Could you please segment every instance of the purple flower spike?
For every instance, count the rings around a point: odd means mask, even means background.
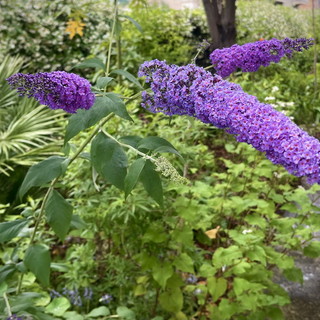
[[[236,44],[228,48],[217,49],[212,52],[210,56],[211,61],[218,74],[222,77],[226,77],[240,68],[244,72],[255,72],[262,66],[267,66],[272,62],[278,63],[282,57],[286,56],[291,59],[294,51],[300,52],[304,49],[307,49],[313,45],[313,39],[307,39],[303,38],[299,39],[294,39],[286,38],[282,40],[275,39],[267,40],[263,40],[251,43],[247,43],[243,45],[238,45]]]
[[[87,109],[91,108],[95,101],[95,97],[91,90],[90,83],[85,79],[75,74],[62,71],[48,72],[33,74],[26,74],[18,73],[11,76],[7,80],[12,89],[16,89],[20,96],[34,97],[40,103],[48,106],[52,109],[62,109],[69,113],[74,113],[79,109]]]
[[[259,102],[257,98],[244,92],[240,86],[224,80],[219,76],[213,76],[202,68],[191,65],[183,67],[163,65],[156,61],[152,62],[143,65],[140,71],[140,75],[146,75],[154,95],[144,94],[142,106],[153,112],[162,112],[169,115],[180,115],[185,114],[193,116],[206,123],[210,123],[219,128],[223,128],[229,133],[235,135],[238,141],[248,143],[258,150],[265,153],[267,158],[275,164],[283,165],[291,174],[298,176],[306,176],[309,183],[320,183],[320,142],[301,129],[282,113],[275,110],[272,106]],[[161,66],[158,70],[154,67],[157,65]]]

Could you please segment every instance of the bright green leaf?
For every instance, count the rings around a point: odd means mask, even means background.
[[[134,320],[136,319],[135,314],[133,311],[128,308],[124,306],[120,306],[118,307],[117,308],[117,315],[118,315],[124,320]]]
[[[210,277],[212,278],[208,278],[207,283],[208,290],[212,297],[212,302],[214,302],[216,301],[226,292],[227,288],[227,281],[223,278],[218,278]]]
[[[50,225],[61,241],[63,241],[69,230],[72,217],[73,208],[56,190],[52,190],[50,194],[46,203],[45,210],[48,224]]]
[[[167,312],[177,313],[182,309],[183,305],[183,295],[180,289],[181,288],[176,287],[168,290],[167,291],[160,294],[159,299],[160,304],[164,310],[169,311]]]
[[[54,298],[50,304],[45,308],[47,312],[52,314],[55,316],[63,316],[67,310],[71,307],[71,305],[69,301],[66,297],[57,297],[59,298]]]
[[[102,307],[98,307],[92,310],[91,311],[87,316],[89,317],[93,317],[106,316],[110,315],[110,310],[105,306],[100,306]]]
[[[166,285],[168,279],[172,276],[173,272],[173,269],[170,263],[166,262],[162,263],[159,263],[152,268],[152,275],[156,282],[164,289]]]
[[[303,251],[304,255],[312,258],[316,258],[320,256],[320,242],[318,241],[313,241],[307,246],[303,249]]]
[[[175,259],[173,262],[173,263],[177,268],[179,270],[185,272],[194,273],[193,261],[186,253],[182,253],[182,254],[175,258]]]
[[[33,245],[28,248],[25,254],[24,263],[27,268],[33,273],[43,286],[49,286],[50,266],[51,259],[49,249],[47,246],[38,244],[37,245]]]

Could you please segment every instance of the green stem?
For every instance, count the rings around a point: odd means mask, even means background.
[[[110,41],[109,45],[107,61],[106,70],[106,76],[108,76],[110,71],[110,64],[111,58],[112,44],[114,36],[116,23],[117,19],[118,11],[118,1],[116,0],[114,2],[114,13],[113,20],[112,29],[110,37]]]
[[[11,308],[9,302],[6,292],[3,293],[3,298],[5,302],[8,315],[10,318],[12,315]]]

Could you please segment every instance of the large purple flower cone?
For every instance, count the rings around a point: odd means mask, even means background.
[[[69,113],[74,113],[79,109],[87,109],[91,108],[95,101],[95,97],[91,90],[90,83],[85,79],[75,74],[62,71],[56,71],[47,73],[27,74],[18,73],[11,76],[7,80],[11,87],[17,90],[18,93],[23,96],[33,97],[42,104],[49,106],[52,109],[62,109]]]
[[[224,128],[227,132],[235,135],[237,140],[250,144],[258,150],[265,153],[267,158],[276,164],[282,165],[291,173],[297,176],[306,176],[309,183],[320,183],[320,142],[301,129],[281,112],[275,110],[272,106],[259,102],[257,98],[244,92],[240,86],[224,80],[219,76],[213,76],[202,68],[191,65],[180,67],[174,65],[170,66],[156,60],[142,64],[139,75],[146,76],[146,81],[150,83],[153,95],[144,94],[142,106],[153,112],[162,112],[169,115],[180,114],[186,114],[197,118],[203,122],[212,124],[220,128]]]

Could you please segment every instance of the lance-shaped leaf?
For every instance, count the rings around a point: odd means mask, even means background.
[[[143,169],[140,175],[140,179],[142,182],[145,189],[150,196],[162,207],[163,207],[163,192],[161,180],[158,173],[155,171],[155,167],[150,160],[147,160]]]
[[[141,173],[145,164],[146,160],[147,159],[142,158],[138,158],[140,159],[135,160],[129,168],[128,171],[127,175],[124,182],[125,184],[124,191],[125,189],[125,196],[126,198],[135,187],[139,179]]]
[[[99,78],[98,78],[96,86],[101,89],[102,88],[104,88],[113,80],[115,79],[111,77],[101,77]]]
[[[161,153],[167,152],[168,153],[173,153],[179,156],[181,156],[171,143],[164,139],[156,136],[152,136],[141,139],[137,145],[137,148],[142,149],[146,149]]]
[[[86,68],[94,68],[97,70],[106,70],[106,67],[103,61],[100,59],[96,57],[95,58],[91,58],[86,60],[79,64],[74,67],[75,68],[81,68],[79,69]]]
[[[48,224],[50,225],[61,241],[63,241],[69,230],[72,217],[73,208],[56,190],[52,190],[48,198],[45,208],[46,215]]]
[[[143,89],[142,85],[140,83],[137,79],[137,78],[132,75],[132,74],[127,71],[121,69],[118,69],[111,71],[111,74],[114,74],[121,75],[126,78],[131,82],[133,83],[141,89]]]
[[[56,156],[52,156],[47,159],[40,162],[32,166],[28,171],[21,186],[19,191],[19,195],[20,199],[28,192],[31,187],[37,186],[41,186],[51,181],[61,175],[62,171],[62,163],[67,159],[64,157]]]
[[[143,31],[141,25],[135,20],[129,16],[125,15],[118,15],[118,17],[122,17],[127,19],[134,24],[137,29],[141,32]]]
[[[113,103],[114,108],[113,111],[116,115],[126,120],[133,121],[133,120],[128,113],[124,102],[123,101],[117,94],[111,92],[109,93],[105,93],[107,94],[103,97],[105,98],[109,98]],[[107,101],[109,101],[108,99]]]
[[[0,243],[6,242],[9,241],[17,236],[22,229],[28,224],[28,220],[26,219],[20,219],[16,220],[8,222],[0,223]]]
[[[121,146],[117,142],[112,139],[108,137],[103,133],[99,133],[92,142],[91,149],[91,155],[92,163],[97,172],[109,182],[114,185],[118,188],[124,190],[124,180],[126,176],[127,170],[127,157]]]
[[[51,259],[49,249],[46,245],[36,244],[38,245],[33,245],[28,248],[25,255],[24,262],[25,266],[32,272],[43,286],[49,286],[50,266]]]

